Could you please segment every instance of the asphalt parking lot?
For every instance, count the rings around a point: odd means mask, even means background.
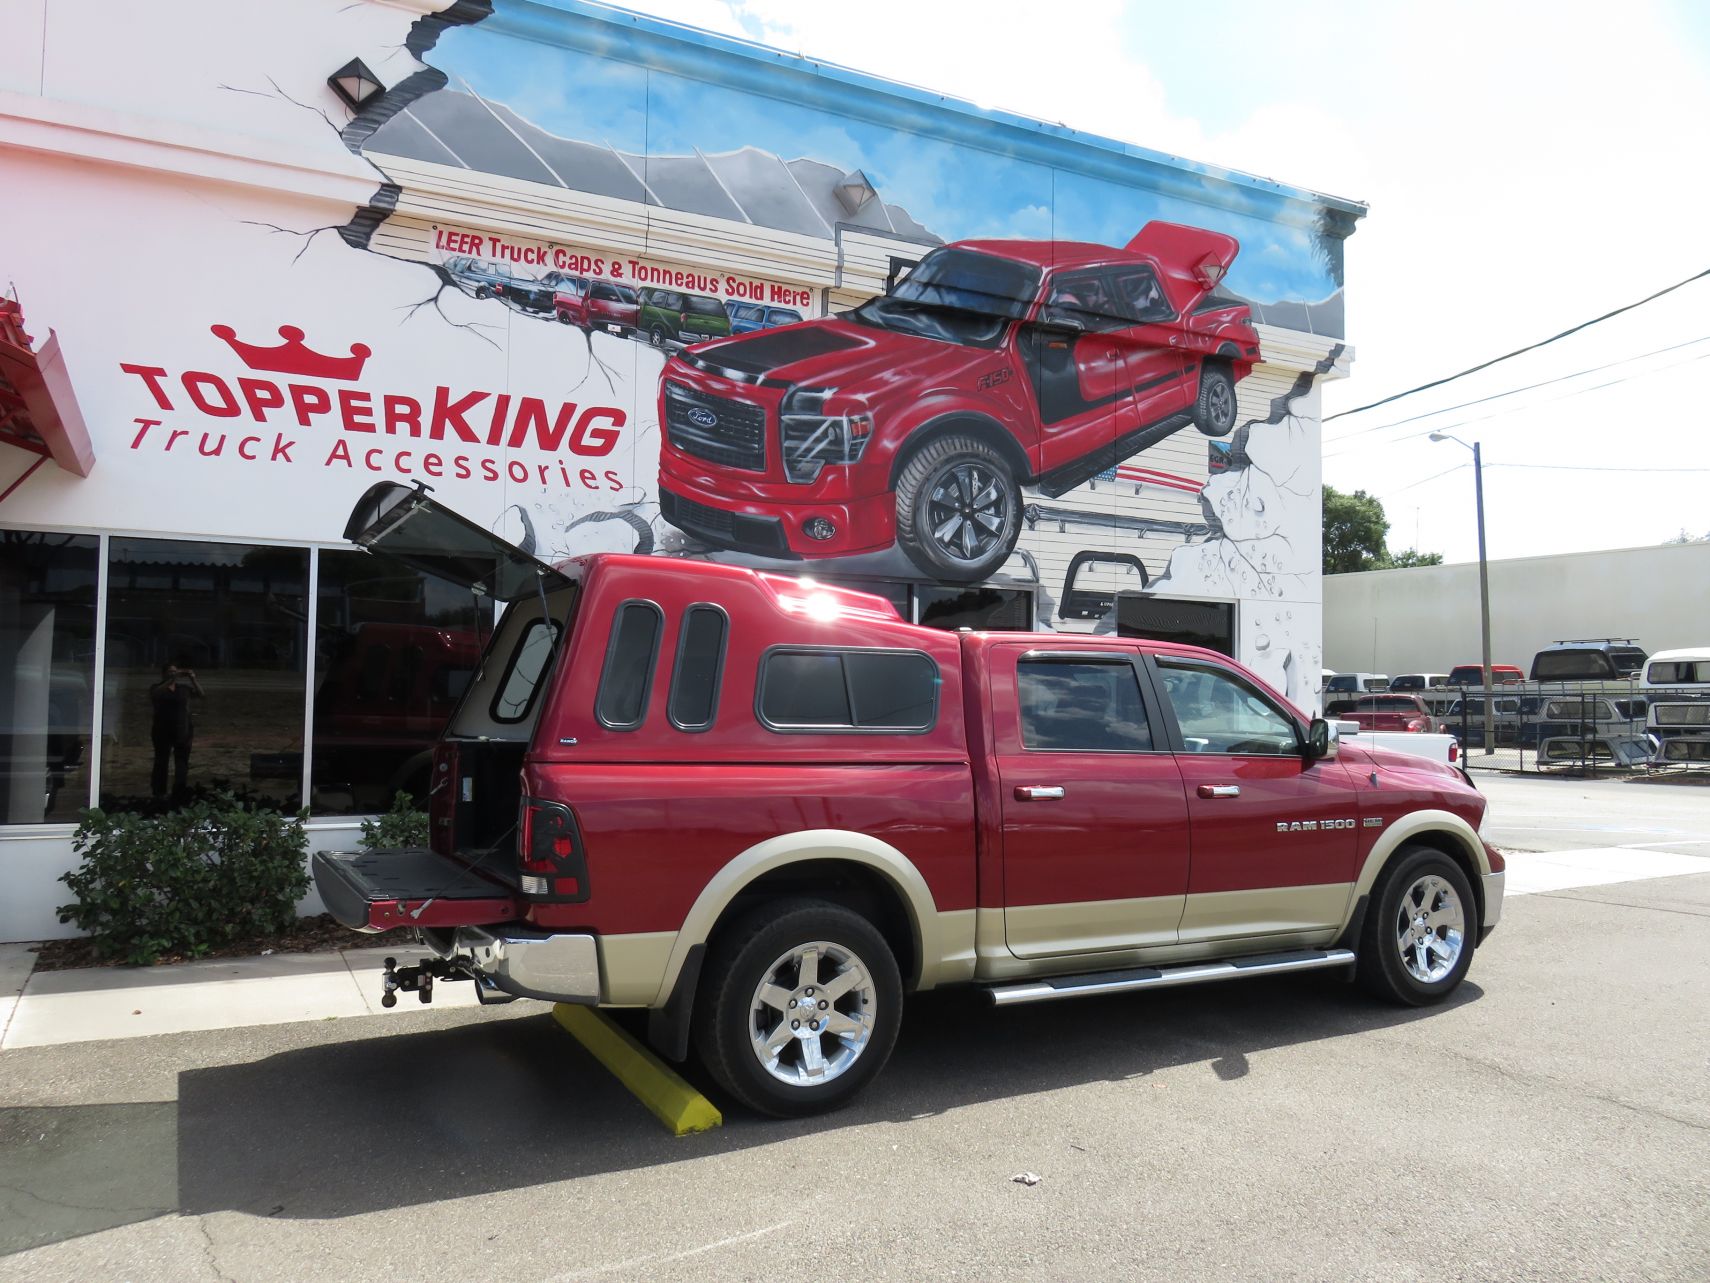
[[[973,995],[925,995],[912,1004],[895,1058],[874,1089],[843,1114],[796,1124],[760,1121],[730,1108],[722,1130],[674,1140],[537,1006],[437,1011],[5,1051],[0,1064],[0,1279],[782,1279],[1705,1279],[1710,1268],[1710,872],[1518,896],[1451,1004],[1422,1013],[1379,1006],[1330,977],[1298,977],[993,1012]],[[1505,825],[1581,823],[1562,796],[1492,791]],[[1710,790],[1692,790],[1672,850],[1709,852]],[[1597,823],[1646,825],[1621,799],[1595,810]]]

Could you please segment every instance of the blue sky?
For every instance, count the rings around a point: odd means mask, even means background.
[[[1237,236],[1243,247],[1230,278],[1230,287],[1259,301],[1322,299],[1336,289],[1328,268],[1299,229],[1278,227],[1262,215],[1263,196],[1246,196],[1246,213],[1217,208],[1015,159],[996,152],[949,144],[706,82],[506,35],[487,23],[447,31],[427,60],[453,77],[553,133],[640,153],[675,154],[728,151],[751,145],[789,159],[805,157],[868,173],[882,195],[945,239],[1005,236],[1124,244],[1147,220],[1163,218],[1217,228]],[[1212,187],[1217,179],[1206,174],[1199,180]]]

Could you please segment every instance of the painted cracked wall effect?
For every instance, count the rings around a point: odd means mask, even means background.
[[[1210,479],[1201,494],[1202,507],[1215,532],[1207,540],[1178,547],[1152,590],[1158,594],[1240,599],[1238,657],[1299,707],[1314,708],[1321,683],[1322,647],[1318,602],[1322,531],[1317,471],[1321,425],[1318,416],[1299,413],[1309,403],[1316,380],[1342,360],[1346,349],[1339,344],[1312,372],[1302,374],[1290,391],[1274,399],[1271,417],[1239,428],[1232,444],[1243,465]]]

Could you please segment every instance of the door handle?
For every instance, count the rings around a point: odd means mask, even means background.
[[[1059,800],[1065,796],[1065,788],[1061,786],[1016,786],[1015,795],[1019,800]]]
[[[1236,785],[1218,785],[1200,784],[1198,788],[1198,795],[1203,798],[1234,798],[1240,796],[1240,788]]]

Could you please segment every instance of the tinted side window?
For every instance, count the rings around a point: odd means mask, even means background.
[[[690,607],[684,614],[668,704],[668,716],[673,725],[682,730],[695,731],[709,729],[715,716],[721,679],[728,622],[724,612],[716,606],[698,604]]]
[[[517,643],[490,709],[494,720],[503,723],[513,723],[523,720],[528,714],[559,633],[558,625],[538,618],[530,623]]]
[[[1246,755],[1291,755],[1300,752],[1299,736],[1295,722],[1234,672],[1210,666],[1160,663],[1158,670],[1179,725],[1186,752]]]
[[[923,654],[902,652],[851,652],[844,655],[846,677],[854,706],[855,725],[865,728],[927,729],[933,723],[937,692],[937,673],[935,665]]]
[[[1134,666],[1127,662],[1022,660],[1017,669],[1023,746],[1030,749],[1101,751],[1149,751],[1154,745]]]
[[[818,729],[914,733],[930,729],[935,720],[938,682],[937,667],[928,656],[917,652],[872,650],[774,650],[763,659],[757,709],[763,722],[775,729]]]
[[[778,652],[768,656],[764,662],[761,684],[760,712],[764,721],[779,726],[853,726],[841,655],[833,652]]]
[[[631,601],[623,604],[617,611],[596,701],[596,715],[601,723],[611,729],[630,730],[638,728],[644,719],[662,628],[662,614],[652,602]]]

